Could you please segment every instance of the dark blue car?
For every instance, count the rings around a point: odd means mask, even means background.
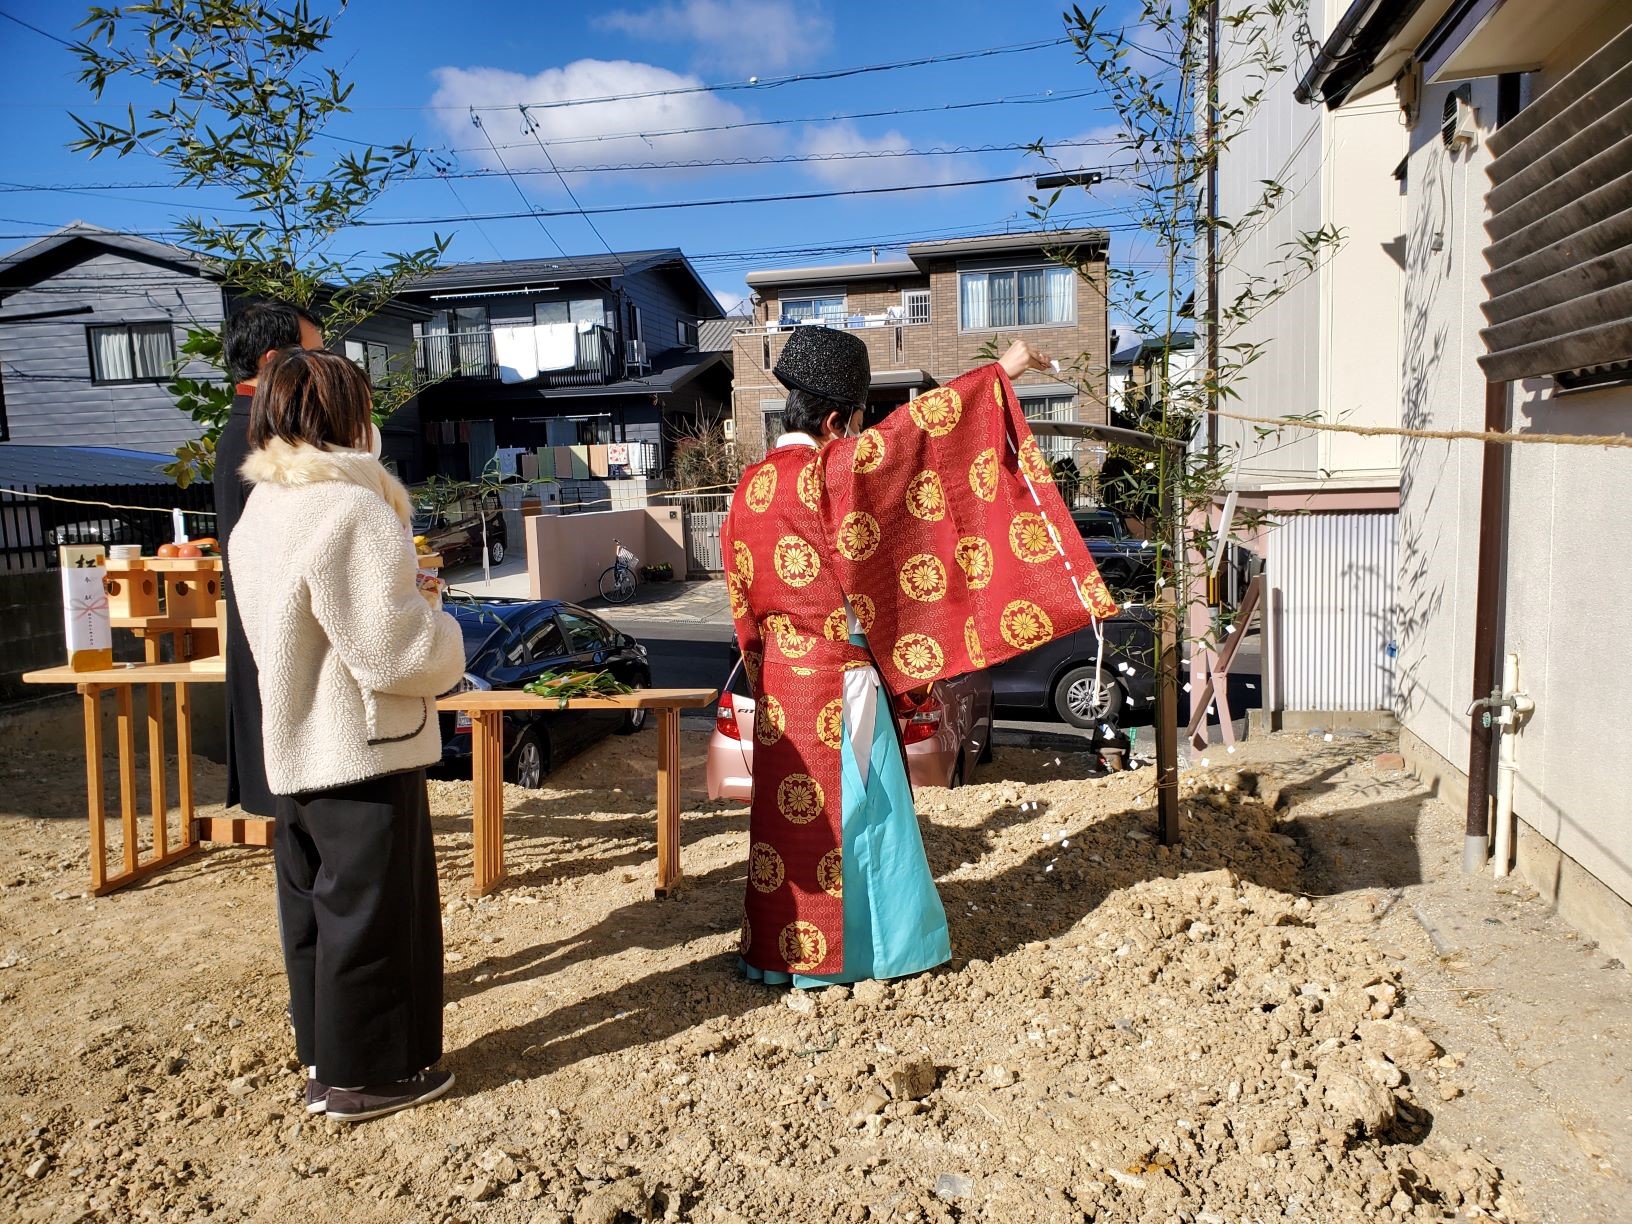
[[[448,606],[463,630],[467,669],[458,691],[520,688],[547,671],[610,672],[617,680],[636,688],[650,685],[650,667],[646,647],[585,609],[565,602],[497,598]],[[646,710],[580,710],[517,711],[505,715],[506,778],[524,787],[537,788],[552,768],[609,733],[634,733],[644,725]],[[442,713],[443,763],[468,770],[471,750],[469,716]]]

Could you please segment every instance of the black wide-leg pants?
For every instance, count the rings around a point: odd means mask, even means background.
[[[425,773],[422,769],[378,777],[342,787],[278,798],[274,846],[280,923],[298,1056],[324,1084],[354,1087],[403,1079],[433,1065],[442,1055],[443,955],[441,917]]]

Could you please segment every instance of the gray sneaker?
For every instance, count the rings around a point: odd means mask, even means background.
[[[327,1109],[327,1099],[330,1092],[330,1088],[314,1078],[308,1077],[306,1089],[306,1112],[310,1115],[323,1115]]]
[[[343,1122],[358,1122],[375,1118],[432,1101],[446,1093],[456,1081],[452,1072],[427,1070],[403,1080],[367,1086],[357,1089],[330,1088],[327,1093],[325,1112],[330,1119]]]

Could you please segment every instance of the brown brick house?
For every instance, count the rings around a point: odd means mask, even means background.
[[[746,279],[755,296],[754,315],[734,336],[733,433],[744,454],[757,457],[775,437],[784,391],[770,373],[793,327],[822,323],[850,329],[868,344],[873,377],[868,416],[874,419],[922,391],[948,381],[982,361],[982,347],[1021,336],[1059,360],[1067,375],[1079,357],[1086,387],[1047,374],[1029,373],[1016,385],[1030,417],[1106,423],[1108,327],[1106,309],[1107,232],[1096,228],[924,242],[907,247],[904,260],[753,272]],[[1074,271],[1054,258],[1064,252],[1081,266]]]

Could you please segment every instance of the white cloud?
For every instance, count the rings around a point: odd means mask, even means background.
[[[826,50],[832,43],[832,23],[814,0],[680,0],[637,11],[620,8],[594,19],[597,28],[617,31],[640,39],[670,41],[683,40],[697,45],[699,63],[745,74],[766,75],[781,72]]]
[[[912,147],[912,141],[898,131],[892,130],[876,137],[865,137],[849,121],[807,127],[799,151],[806,156],[831,158],[803,163],[803,168],[819,181],[845,189],[942,182],[961,177],[981,177],[969,159],[945,157],[895,157],[883,156],[837,157],[832,155],[857,153],[872,154],[901,152]]]
[[[778,151],[780,140],[775,129],[700,131],[696,129],[741,122],[749,117],[742,109],[709,92],[638,98],[627,96],[702,85],[700,79],[644,63],[584,59],[532,75],[491,68],[438,68],[433,74],[439,85],[431,104],[443,108],[433,112],[456,146],[476,150],[467,156],[484,167],[498,169],[498,163],[470,119],[468,107],[508,107],[479,111],[487,132],[511,169],[548,168],[549,160],[525,128],[516,104],[617,96],[621,100],[529,110],[538,134],[559,166],[597,166],[764,155]],[[687,173],[673,170],[644,176],[633,171],[605,177],[609,183],[662,187]],[[523,180],[545,193],[559,188],[550,176],[530,176]],[[628,136],[623,133],[651,133],[676,131],[672,136]]]
[[[723,288],[716,284],[711,283],[711,288],[716,298],[728,316],[736,312],[748,301],[749,294],[739,281],[734,283],[732,288]]]

